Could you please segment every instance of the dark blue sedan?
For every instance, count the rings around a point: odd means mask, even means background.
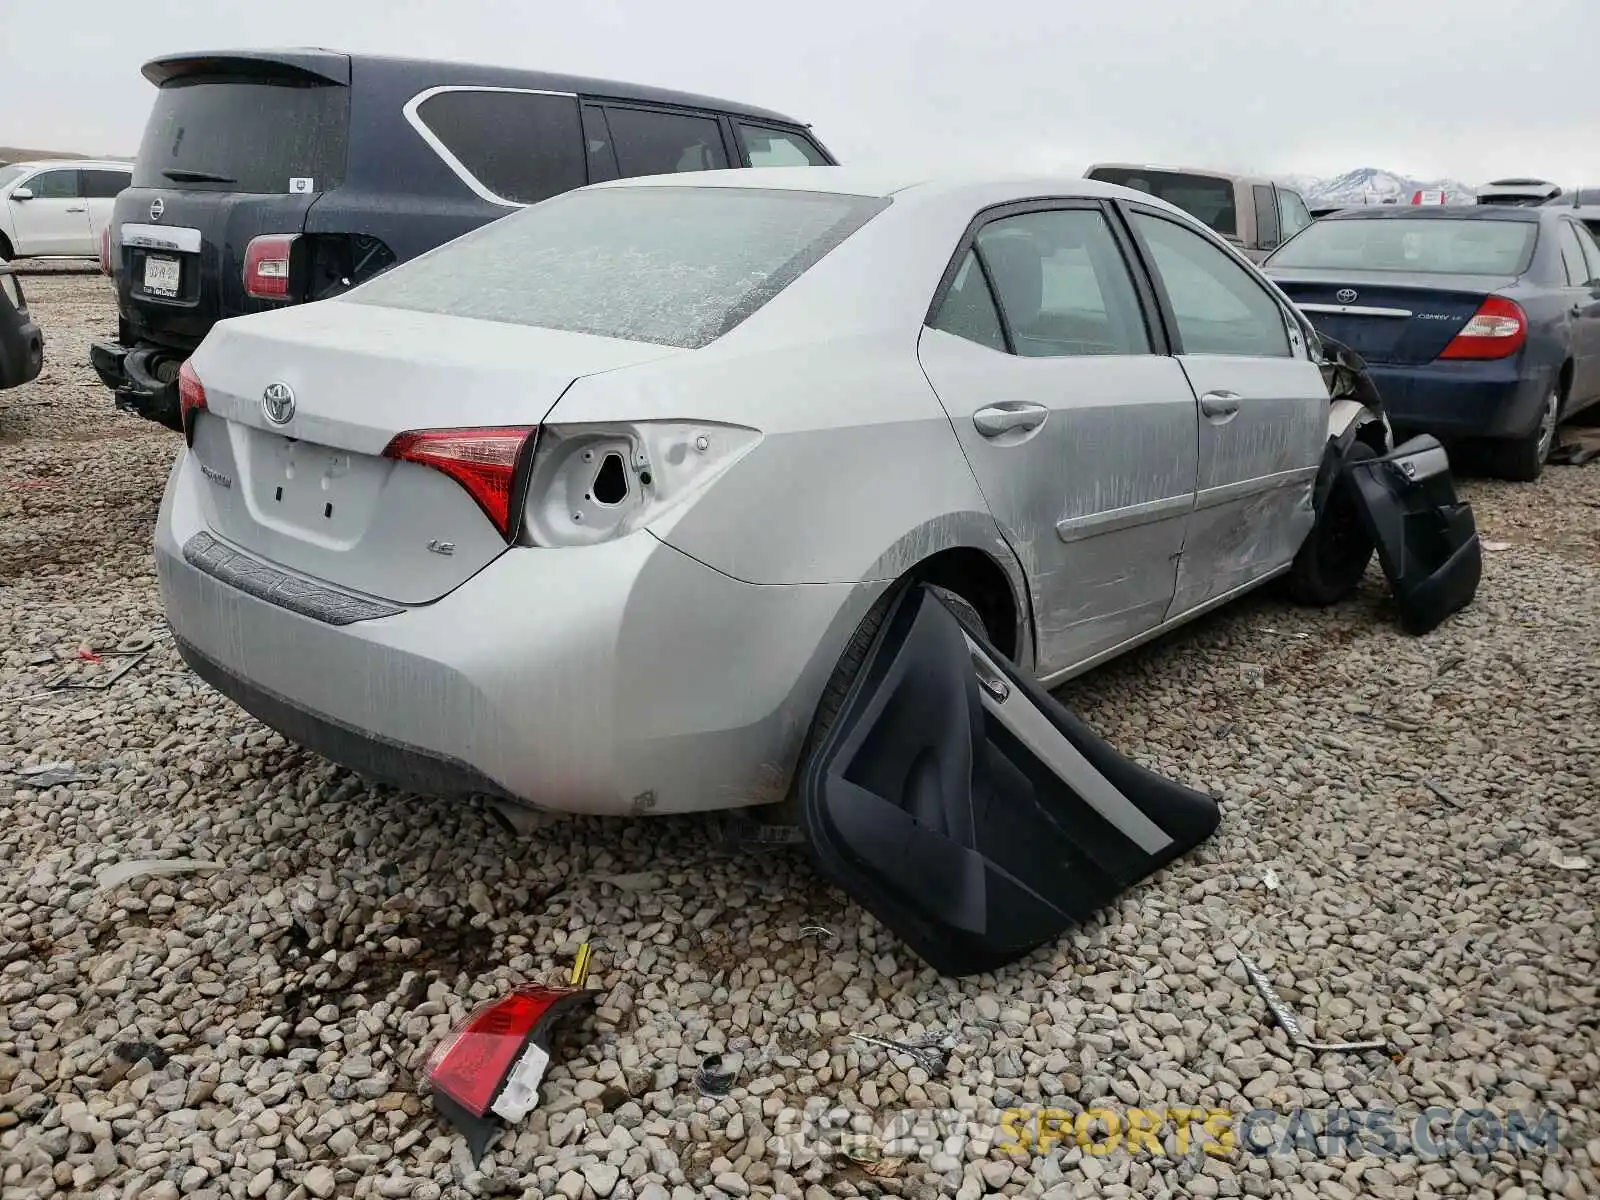
[[[1262,267],[1323,333],[1351,347],[1367,361],[1398,437],[1425,431],[1447,442],[1482,441],[1497,475],[1528,481],[1540,475],[1561,421],[1600,401],[1600,245],[1571,209],[1549,207],[1455,206],[1352,209],[1329,215],[1309,226],[1269,256]]]

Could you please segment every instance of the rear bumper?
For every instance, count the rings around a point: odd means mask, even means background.
[[[159,379],[155,373],[157,360],[181,363],[181,357],[170,351],[146,347],[128,347],[116,342],[96,342],[90,346],[90,364],[103,384],[114,391],[115,405],[119,410],[135,414],[177,430],[181,428],[177,381],[175,375],[169,380]]]
[[[0,298],[0,390],[18,387],[35,379],[42,369],[44,349],[42,334],[37,324]]]
[[[777,587],[742,584],[641,533],[595,546],[562,550],[512,549],[440,600],[384,616],[335,625],[224,581],[184,556],[183,546],[203,531],[194,489],[203,483],[190,455],[180,452],[164,496],[154,544],[162,602],[183,656],[210,685],[289,738],[360,773],[427,795],[493,794],[549,810],[618,815],[732,808],[781,800],[827,676],[881,584]]]
[[[1419,366],[1367,364],[1398,438],[1420,431],[1442,437],[1515,438],[1525,436],[1533,428],[1552,382],[1549,373],[1526,374],[1528,369],[1520,357],[1499,361],[1436,362]]]

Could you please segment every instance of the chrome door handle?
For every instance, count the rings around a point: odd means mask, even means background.
[[[1239,411],[1241,397],[1235,393],[1224,391],[1216,391],[1203,394],[1199,400],[1201,412],[1210,418],[1229,419]]]
[[[1029,403],[1019,403],[1011,406],[991,406],[978,410],[973,416],[973,422],[979,433],[988,438],[995,438],[1013,430],[1031,431],[1042,425],[1049,415],[1049,410],[1041,405]]]

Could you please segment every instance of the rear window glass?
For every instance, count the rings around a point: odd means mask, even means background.
[[[663,186],[608,188],[567,193],[490,223],[351,291],[346,301],[690,348],[702,347],[739,324],[888,204],[886,199],[804,191]]]
[[[1536,232],[1535,223],[1522,221],[1403,218],[1350,219],[1317,221],[1267,261],[1272,267],[1345,270],[1388,270],[1431,273],[1516,275],[1526,269]]]
[[[239,81],[170,83],[159,90],[147,124],[134,169],[132,187],[260,193],[322,192],[340,186],[344,177],[350,91],[344,86],[297,86]]]
[[[1134,168],[1095,168],[1089,177],[1099,181],[1132,188],[1155,196],[1190,214],[1220,234],[1234,237],[1238,232],[1234,185],[1231,179],[1187,173],[1145,170]]]

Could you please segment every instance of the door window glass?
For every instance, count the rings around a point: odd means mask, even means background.
[[[81,172],[81,178],[83,194],[86,198],[112,198],[130,185],[130,173],[112,170],[98,169],[86,169]]]
[[[75,170],[56,169],[39,172],[23,185],[30,189],[36,199],[64,199],[77,198],[79,194],[78,179],[79,172]]]
[[[718,121],[713,118],[673,112],[608,106],[606,115],[621,176],[632,177],[727,168],[728,162]]]
[[[1600,281],[1600,243],[1597,243],[1588,229],[1580,225],[1576,230],[1587,264],[1589,282]]]
[[[1284,314],[1277,301],[1234,258],[1195,232],[1169,220],[1134,211],[1130,217],[1147,244],[1165,290],[1177,325],[1182,354],[1194,354],[1290,357],[1291,351]]]
[[[969,251],[957,273],[952,285],[929,324],[934,328],[996,350],[1004,351],[1006,347],[1001,324],[990,289],[974,252]]]
[[[761,126],[739,123],[737,127],[745,155],[751,167],[826,165],[826,160],[818,149],[808,140],[794,133]]]
[[[425,100],[417,109],[417,117],[486,190],[506,200],[529,205],[586,183],[585,156],[576,98],[529,92],[470,89],[439,92]]]
[[[1253,192],[1257,243],[1259,247],[1269,249],[1277,246],[1281,240],[1279,230],[1279,216],[1273,188],[1266,185],[1253,185]]]
[[[1152,349],[1132,281],[1103,213],[1095,209],[1062,209],[1028,213],[993,221],[982,228],[975,243],[994,284],[1002,317],[1016,354],[1027,357],[1147,354]]]
[[[585,104],[582,109],[582,123],[588,167],[588,181],[592,183],[616,179],[619,175],[609,129],[603,109],[597,105]]]
[[[1284,188],[1277,188],[1277,193],[1280,222],[1279,236],[1281,241],[1286,241],[1300,231],[1311,224],[1313,219],[1306,205],[1298,193]]]
[[[1580,286],[1586,283],[1589,277],[1589,273],[1576,227],[1571,221],[1561,219],[1558,223],[1558,240],[1568,285]]]

